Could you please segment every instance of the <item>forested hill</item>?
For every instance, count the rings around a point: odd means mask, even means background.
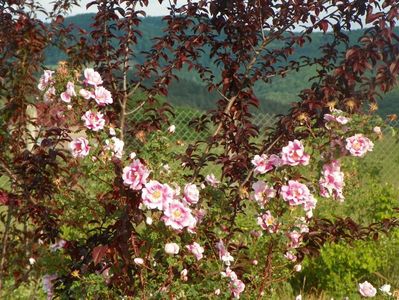
[[[302,69],[300,72],[291,72],[283,79],[276,79],[270,84],[258,84],[255,89],[257,95],[261,101],[261,107],[262,111],[272,113],[281,113],[287,110],[291,102],[298,101],[298,94],[300,90],[310,86],[309,78],[315,75],[315,68]],[[178,73],[180,80],[173,83],[169,92],[168,100],[173,104],[194,107],[202,109],[208,109],[214,106],[216,95],[210,95],[198,76],[194,72],[183,71]],[[162,35],[162,31],[164,27],[162,17],[148,17],[143,19],[140,28],[142,35],[136,48],[136,53],[135,62],[142,62],[144,58],[139,52],[149,50],[152,44],[152,38]],[[312,33],[312,43],[303,45],[304,47],[296,49],[295,55],[292,59],[298,58],[303,55],[313,57],[317,57],[320,52],[319,46],[328,40],[330,37],[321,33]],[[399,88],[384,96],[380,104],[380,114],[384,115],[394,113],[399,114]],[[93,14],[83,14],[66,18],[65,25],[72,23],[89,32]],[[65,59],[65,56],[57,49],[52,48],[47,50],[46,57],[46,65],[55,65],[60,60]],[[352,42],[356,42],[358,38],[361,34],[361,30],[356,30],[348,34]],[[208,57],[203,57],[202,63],[212,68],[216,68]],[[279,43],[276,43],[270,47],[279,47]]]

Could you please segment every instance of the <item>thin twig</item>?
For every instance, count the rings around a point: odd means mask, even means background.
[[[266,258],[264,270],[263,275],[263,280],[260,288],[259,291],[257,299],[262,299],[263,297],[264,290],[270,286],[272,277],[272,260],[273,252],[274,242],[272,239],[269,244],[267,257]]]
[[[145,100],[141,102],[136,108],[131,111],[125,113],[125,116],[128,116],[135,113],[142,108],[147,101]]]

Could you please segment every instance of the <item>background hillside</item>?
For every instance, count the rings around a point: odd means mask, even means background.
[[[297,96],[300,90],[310,86],[309,79],[316,74],[314,67],[309,67],[297,72],[291,72],[283,80],[278,78],[274,79],[272,84],[258,84],[255,89],[257,95],[261,101],[261,110],[270,113],[283,113],[288,109],[291,103],[298,100]],[[169,95],[168,99],[172,104],[180,106],[188,106],[200,109],[208,109],[214,107],[216,95],[210,94],[195,72],[186,71],[179,72],[179,81],[173,83],[169,91]],[[137,55],[132,63],[141,63],[144,59],[140,52],[151,49],[153,37],[162,35],[163,26],[162,17],[148,17],[143,19],[140,30],[142,31],[142,36],[136,48]],[[320,51],[319,46],[330,39],[330,37],[321,33],[312,33],[312,44],[305,44],[303,48],[298,48],[292,59],[296,59],[303,55],[314,57],[319,56]],[[380,104],[379,114],[384,115],[395,113],[399,115],[399,87],[395,90],[384,96]],[[65,18],[65,25],[74,24],[83,29],[89,30],[92,20],[93,14],[84,14]],[[55,65],[60,60],[65,59],[65,55],[56,48],[51,48],[46,51],[46,65]],[[356,43],[357,39],[362,34],[361,30],[355,30],[348,34],[352,43]],[[211,62],[207,56],[201,59],[203,64],[210,67],[215,70],[216,66]],[[277,42],[270,47],[280,47],[279,43]]]

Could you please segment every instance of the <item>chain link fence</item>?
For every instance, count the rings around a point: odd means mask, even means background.
[[[170,120],[171,124],[176,125],[176,130],[173,136],[174,141],[193,142],[199,140],[203,140],[207,138],[208,134],[204,132],[196,132],[192,126],[189,125],[191,121],[202,116],[204,112],[189,109],[185,110],[184,109],[180,109],[175,112],[175,117]],[[260,131],[268,127],[273,127],[276,120],[274,115],[266,114],[257,114],[253,116],[252,122],[259,127]]]
[[[399,188],[399,138],[397,135],[397,131],[399,128],[399,121],[395,121],[390,123],[387,127],[383,129],[380,139],[376,141],[372,152],[366,155],[365,160],[370,166],[370,171],[376,172],[383,183],[389,183]]]
[[[373,152],[369,153],[363,158],[371,172],[378,172],[378,175],[382,182],[386,182],[399,187],[399,138],[396,134],[396,131],[399,127],[399,120],[391,123],[383,130],[381,137],[375,144]],[[192,120],[202,116],[204,112],[188,108],[186,109],[180,108],[175,111],[175,116],[170,119],[171,124],[175,125],[175,132],[171,137],[173,141],[180,145],[184,146],[196,141],[205,140],[209,137],[209,133],[203,132],[198,132],[189,124]],[[274,127],[276,119],[274,115],[266,114],[257,114],[253,116],[253,123],[258,126],[261,131],[269,127]],[[208,171],[216,173],[220,172],[216,166],[209,166]]]

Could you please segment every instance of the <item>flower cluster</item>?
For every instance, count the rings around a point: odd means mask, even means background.
[[[254,168],[255,173],[260,174],[264,174],[272,170],[272,169],[281,165],[281,161],[280,157],[274,154],[268,156],[264,154],[260,155],[256,155],[252,161],[253,166],[254,164],[255,170]]]
[[[120,159],[122,158],[124,146],[124,142],[120,139],[114,136],[109,139],[105,140],[105,145],[104,150],[106,151],[110,151],[112,156],[116,157]]]
[[[83,115],[81,119],[84,121],[84,126],[89,129],[94,131],[98,131],[103,129],[105,125],[105,121],[104,116],[102,113],[98,112],[93,112],[90,110]]]
[[[99,73],[95,71],[91,68],[84,69],[84,78],[85,76],[84,82],[85,88],[80,89],[79,94],[87,100],[94,99],[96,103],[100,106],[104,106],[113,103],[112,95],[108,90],[101,86],[103,82],[101,77]]]
[[[285,234],[288,239],[287,250],[284,255],[286,259],[294,263],[298,259],[293,251],[301,245],[305,233],[309,231],[308,224],[313,215],[313,210],[316,208],[317,200],[312,194],[308,186],[294,179],[284,178],[287,180],[286,184],[282,184],[276,191],[273,185],[269,185],[266,181],[259,180],[252,184],[253,191],[250,195],[250,199],[258,203],[261,209],[273,207],[273,205],[269,205],[270,200],[278,194],[290,207],[302,206],[306,214],[306,218],[299,218],[297,223],[285,229],[283,227],[273,215],[270,209],[261,212],[257,217],[257,222],[260,227],[268,233],[274,233],[280,230],[286,230]],[[255,156],[252,161],[254,168],[254,174],[265,174],[278,167],[289,166],[308,165],[310,161],[310,155],[306,153],[303,144],[298,140],[292,140],[281,151],[279,156],[274,154],[269,156],[265,154]],[[340,161],[332,159],[329,163],[326,163],[323,167],[319,181],[320,195],[323,197],[333,197],[343,202],[344,174],[341,170]],[[363,156],[367,151],[371,151],[373,146],[372,142],[367,138],[360,134],[355,135],[346,139],[346,146],[341,139],[335,139],[341,149],[340,154],[343,157],[348,149],[353,156]],[[347,124],[351,119],[344,117],[340,111],[333,111],[333,114],[324,116],[327,123],[334,122],[341,125]],[[294,266],[294,270],[298,272],[302,269],[302,265],[298,264]],[[224,253],[223,248],[218,253]],[[221,259],[227,255],[220,255]]]
[[[84,78],[82,82],[83,88],[79,90],[79,95],[85,99],[94,99],[99,108],[101,108],[108,104],[114,103],[110,92],[102,86],[103,81],[100,74],[91,68],[86,68],[84,71]],[[39,81],[38,88],[39,90],[44,92],[44,101],[47,102],[53,101],[56,97],[56,91],[54,87],[55,80],[54,75],[55,72],[50,70],[45,70]],[[103,130],[106,124],[106,120],[103,113],[97,110],[87,110],[81,118],[86,128],[95,132]],[[78,137],[70,142],[69,147],[74,158],[82,158],[88,155],[90,150],[89,141],[84,137]],[[113,156],[120,158],[122,157],[124,142],[114,137],[113,137],[111,141],[107,140],[105,150],[111,150]],[[68,107],[72,107],[70,104],[73,97],[77,97],[77,94],[75,90],[75,83],[71,81],[68,81],[65,89],[59,96],[60,100],[68,104]]]
[[[254,174],[264,174],[278,167],[285,165],[294,166],[301,165],[305,166],[309,164],[310,155],[306,153],[303,144],[298,139],[293,141],[289,141],[288,145],[282,148],[280,156],[273,154],[269,156],[265,154],[257,155],[253,158],[252,163],[254,167]]]
[[[94,99],[99,108],[103,107],[106,105],[113,103],[112,95],[108,90],[101,85],[103,82],[101,77],[99,73],[90,68],[84,69],[84,79],[83,84],[85,88],[80,89],[79,93],[83,98],[87,100]],[[103,113],[90,111],[89,109],[82,117],[82,119],[85,123],[85,127],[89,129],[94,131],[98,131],[103,129],[105,125],[105,121]]]
[[[253,214],[259,227],[250,233],[257,239],[266,233],[272,235],[287,260],[294,265],[293,269],[298,272],[303,268],[300,263],[303,257],[301,248],[305,242],[317,200],[312,194],[312,182],[304,182],[304,176],[295,167],[309,165],[311,160],[302,141],[295,139],[282,146],[280,152],[271,147],[277,154],[261,153],[252,158],[253,172],[256,176],[265,175],[263,179],[257,178],[252,182],[252,189],[249,199],[257,203],[258,212]],[[118,175],[119,179],[115,184],[123,182],[126,189],[133,190],[123,195],[139,200],[142,217],[136,220],[145,220],[141,225],[150,227],[148,231],[157,230],[166,226],[170,228],[160,236],[169,242],[161,242],[168,257],[167,263],[186,257],[178,253],[185,252],[198,262],[204,258],[205,249],[200,244],[200,240],[187,242],[188,237],[203,236],[198,227],[205,215],[205,209],[200,207],[203,203],[208,210],[218,203],[211,201],[216,188],[232,188],[226,183],[221,184],[214,174],[209,174],[205,177],[200,187],[203,191],[202,196],[206,199],[201,199],[200,190],[194,182],[181,185],[154,176],[175,175],[163,157],[154,163],[162,168],[160,172],[153,172],[145,161],[137,158],[135,153],[131,153],[129,162]],[[122,160],[123,156],[124,141],[116,137],[116,132],[121,132],[123,128],[115,130],[110,123],[108,127],[109,133],[100,132],[107,128],[107,121],[114,118],[112,112],[107,110],[106,106],[113,103],[112,94],[105,88],[100,74],[93,69],[87,67],[84,71],[84,78],[79,84],[69,80],[61,93],[57,93],[53,86],[59,86],[58,78],[53,71],[47,70],[40,79],[38,87],[44,93],[45,101],[53,101],[58,95],[62,102],[70,104],[76,96],[89,107],[80,112],[78,119],[87,131],[89,137],[95,134],[103,148],[99,152]],[[344,176],[334,148],[323,152],[324,148],[318,145],[313,149],[315,155],[326,162],[317,178],[321,197],[334,197],[343,202]],[[331,114],[324,115],[327,129],[334,126],[344,132],[347,138],[343,138],[330,131],[330,140],[342,150],[339,156],[349,153],[353,156],[361,157],[373,149],[373,143],[360,133],[349,137],[349,129],[343,126],[351,121],[341,111],[333,110]],[[233,297],[239,299],[245,288],[245,284],[236,274],[239,264],[235,267],[234,263],[240,256],[230,249],[241,249],[241,246],[228,248],[220,239],[215,245],[216,257],[223,266],[221,275],[229,280],[228,285]],[[88,157],[91,147],[86,137],[77,137],[69,145],[74,158]],[[210,218],[207,226],[213,223],[220,227],[211,234],[219,234],[221,229],[229,234],[226,239],[236,239],[235,233],[242,234],[246,230],[229,231],[222,218],[216,222]],[[367,282],[359,284],[359,292],[366,297],[376,296],[376,289]],[[152,255],[150,251],[142,258],[136,256],[133,260],[137,268],[147,267]],[[180,260],[179,269],[181,280],[187,281],[191,266]],[[183,233],[179,242],[186,242],[181,247],[176,243],[170,242],[171,233],[175,235]],[[240,195],[249,196],[245,187],[238,185]],[[62,242],[56,242],[51,249],[59,249],[65,246]],[[169,134],[175,133],[175,124],[166,129]],[[51,281],[56,277],[48,279],[46,283],[51,294]],[[228,201],[231,194],[227,193],[220,201]],[[298,211],[302,214],[306,212],[306,217],[294,217]],[[324,145],[328,145],[325,136],[321,136]],[[390,290],[384,285],[380,290],[385,292]],[[256,259],[251,259],[254,266],[259,263]],[[140,250],[134,249],[135,255],[140,255]],[[196,267],[209,264],[202,261]],[[241,240],[244,246],[247,241],[245,238]],[[220,209],[224,208],[226,203],[222,203]],[[162,224],[152,224],[158,220]],[[190,233],[200,233],[188,235],[184,230]],[[116,165],[121,161],[113,160]],[[164,262],[156,261],[160,266]],[[313,174],[314,168],[308,173]],[[206,185],[213,188],[205,189]],[[119,173],[121,168],[115,168]],[[220,294],[219,288],[215,293]]]
[[[316,206],[317,201],[313,195],[311,194],[309,189],[306,185],[294,180],[289,180],[287,185],[282,185],[280,193],[282,197],[290,206],[294,206],[303,205],[304,209],[308,214],[308,216],[312,216],[312,211]]]
[[[326,122],[326,126],[329,130],[330,128],[330,123],[336,123],[342,125],[343,125],[347,124],[350,120],[350,119],[344,116],[342,111],[341,110],[333,109],[332,112],[332,114],[326,114],[324,115],[324,119]]]
[[[227,267],[225,271],[221,273],[222,277],[226,277],[230,279],[229,287],[232,294],[234,298],[238,299],[240,298],[240,294],[243,292],[245,288],[245,284],[239,279],[237,275],[234,271],[230,269],[230,265],[233,260],[234,262],[234,259],[226,248],[222,240],[221,240],[215,244],[219,254],[219,259],[222,260]]]
[[[217,187],[219,185],[220,181],[217,180],[214,174],[208,174],[205,178],[205,180],[209,185],[213,187]]]
[[[68,81],[66,88],[67,89],[63,92],[62,92],[60,96],[61,100],[67,103],[70,103],[72,97],[76,97],[76,94],[74,84],[73,82]]]
[[[372,298],[376,296],[377,294],[377,290],[372,284],[367,281],[358,284],[359,293],[364,297],[368,298]],[[391,287],[391,285],[387,284],[385,284],[378,289],[384,294],[388,296],[392,296]]]
[[[198,243],[194,242],[192,244],[188,245],[186,245],[186,248],[195,256],[198,261],[202,259],[203,258],[204,248],[199,245]]]
[[[133,190],[142,190],[142,206],[148,209],[155,209],[163,211],[162,219],[166,225],[171,227],[176,230],[182,230],[183,228],[187,228],[191,231],[193,231],[197,224],[197,220],[193,215],[192,210],[188,207],[199,202],[199,191],[195,184],[186,184],[184,188],[184,192],[182,197],[180,197],[180,188],[174,189],[167,184],[163,184],[155,180],[151,180],[147,182],[150,172],[141,162],[139,159],[135,159],[131,164],[123,169],[123,174],[122,176],[124,184]]]
[[[344,174],[341,170],[339,161],[335,160],[330,163],[323,166],[322,176],[319,181],[320,189],[320,195],[324,197],[333,197],[343,202],[344,198],[343,194],[344,180]]]

